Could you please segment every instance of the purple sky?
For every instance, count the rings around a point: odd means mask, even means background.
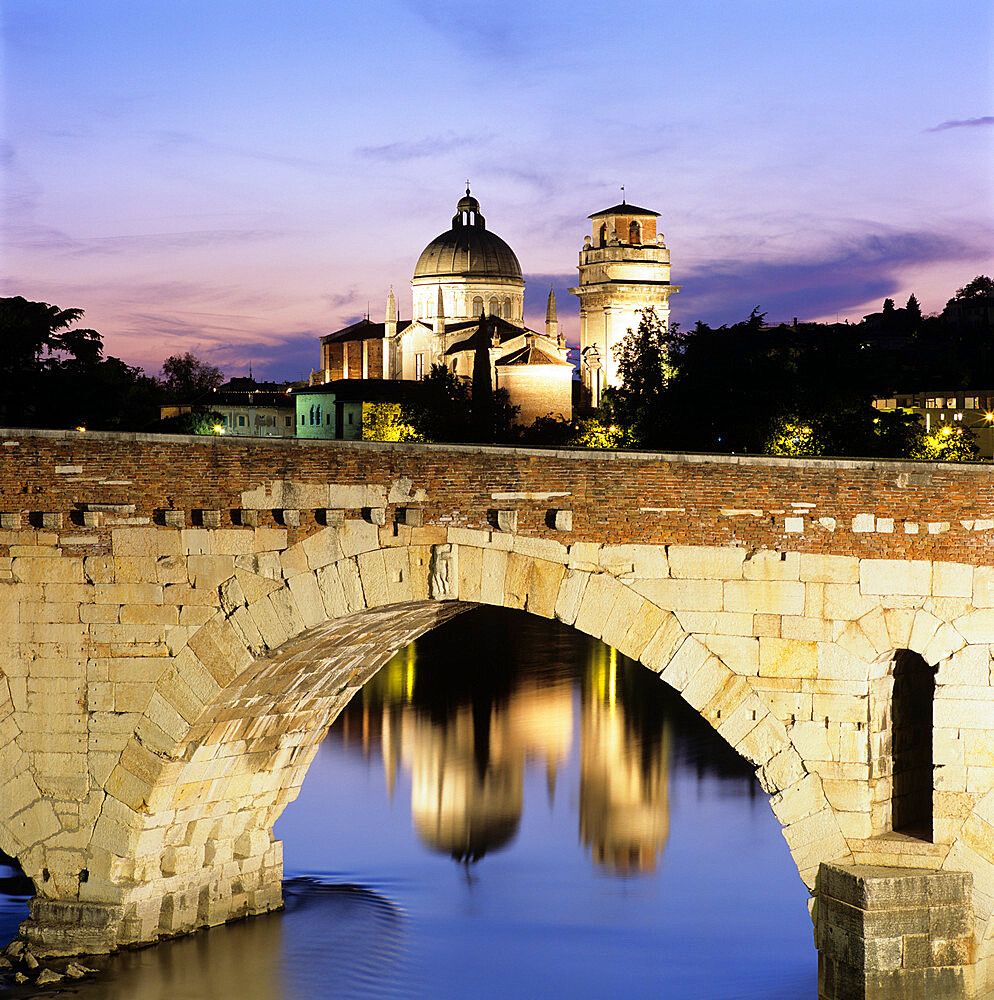
[[[248,0],[0,0],[3,199],[1,293],[82,308],[111,353],[155,373],[166,355],[189,350],[234,374],[298,378],[318,364],[318,338],[370,311],[378,321],[391,282],[405,318],[411,314],[409,279],[421,249],[448,225],[467,176],[491,227],[514,248],[525,272],[527,319],[541,325],[550,282],[569,341],[578,338],[578,302],[567,294],[590,213],[618,202],[622,183],[629,201],[658,211],[673,259],[673,318],[684,324],[734,322],[758,305],[771,320],[858,318],[890,295],[902,304],[913,290],[931,312],[977,273],[994,274],[994,12],[989,0],[876,0],[872,3],[769,0],[502,3],[443,0],[367,0],[363,3]]]

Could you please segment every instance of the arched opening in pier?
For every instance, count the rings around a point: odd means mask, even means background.
[[[920,654],[905,649],[897,651],[894,658],[892,704],[891,737],[893,767],[892,780],[892,827],[894,831],[926,841],[933,839],[933,711],[936,669],[928,664]]]

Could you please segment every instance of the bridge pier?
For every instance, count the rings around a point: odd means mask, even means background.
[[[141,884],[95,887],[97,893],[120,898],[118,902],[91,900],[56,900],[39,895],[30,901],[29,917],[19,928],[33,953],[41,958],[88,954],[106,954],[128,946],[140,945],[282,908],[282,843],[257,830],[265,844],[254,844],[258,852],[250,856],[236,856],[210,867],[198,867],[183,874],[156,878],[150,873],[149,881]],[[167,850],[164,857],[176,856]]]
[[[974,923],[971,899],[973,880],[969,872],[822,863],[815,888],[815,936],[818,949],[818,1000],[959,1000],[976,996],[974,953]]]

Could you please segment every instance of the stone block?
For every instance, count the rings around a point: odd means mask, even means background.
[[[974,566],[945,562],[935,562],[933,566],[932,595],[936,597],[948,597],[971,598],[973,591]]]
[[[514,534],[517,530],[518,518],[518,514],[517,510],[499,509],[492,512],[493,522],[499,531]]]
[[[483,603],[499,606],[503,605],[508,555],[507,551],[489,548],[482,551],[481,581],[480,586],[480,598]],[[557,617],[558,613],[559,599],[557,599]]]
[[[584,592],[574,625],[579,630],[594,637],[599,638],[617,600],[625,588],[612,576],[602,573],[591,575]]]
[[[657,630],[648,641],[641,654],[640,660],[646,667],[660,673],[671,661],[673,654],[686,637],[685,633],[674,616],[668,612],[664,612],[664,618]],[[700,643],[696,643],[705,659],[708,651]]]
[[[833,556],[802,552],[800,556],[800,579],[812,583],[831,583],[848,584],[859,583],[859,560],[854,556]]]
[[[782,615],[804,615],[805,587],[799,582],[789,581],[733,580],[724,583],[724,599],[723,606],[726,611]]]
[[[860,590],[862,594],[887,596],[894,595],[930,596],[932,592],[932,564],[927,560],[862,559],[860,563]]]
[[[659,607],[667,610],[710,611],[723,611],[723,597],[722,582],[717,580],[675,579],[636,579],[632,585],[634,589]]]
[[[397,509],[397,523],[413,527],[422,527],[424,523],[424,512],[422,508],[410,507],[402,507]]]
[[[759,638],[759,675],[769,677],[807,677],[812,678],[817,677],[818,664],[817,651],[818,644],[814,642],[784,639],[764,636]]]
[[[705,645],[691,635],[678,644],[671,625],[661,636],[658,632],[643,654],[643,662],[651,668],[658,671],[663,680],[678,691],[682,691],[709,659],[714,659]],[[661,654],[670,649],[669,658],[664,661]]]
[[[710,651],[720,658],[731,671],[740,675],[757,675],[759,668],[759,639],[741,636],[706,635],[700,638]]]
[[[550,509],[547,514],[547,524],[554,530],[565,532],[571,532],[573,528],[573,511],[570,509]]]
[[[676,579],[688,579],[712,581],[721,580],[740,580],[743,575],[743,566],[746,550],[740,547],[715,547],[670,545],[666,548],[670,576]]]
[[[957,618],[953,623],[956,629],[968,644],[985,644],[994,643],[994,609],[978,609]]]
[[[742,567],[744,580],[798,580],[800,576],[800,554],[795,552],[780,552],[773,550],[758,550],[746,557]]]

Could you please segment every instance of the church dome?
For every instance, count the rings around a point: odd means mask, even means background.
[[[441,234],[431,241],[421,254],[414,271],[414,279],[444,276],[501,279],[522,283],[522,273],[519,261],[513,251],[500,237],[486,229],[484,217],[480,214],[478,201],[466,189],[466,195],[458,203],[451,229]]]

